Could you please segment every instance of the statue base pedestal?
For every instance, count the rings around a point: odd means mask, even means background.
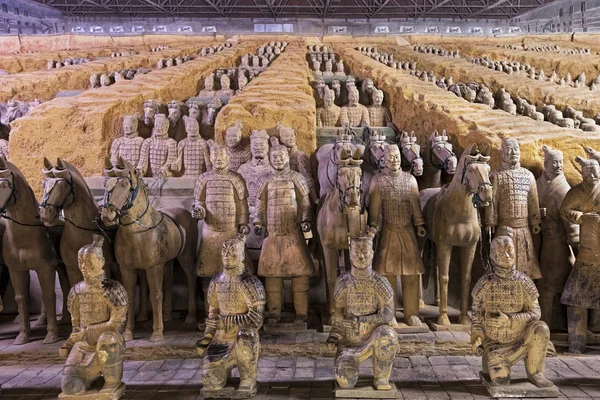
[[[71,395],[60,393],[58,397],[59,400],[87,400],[85,399],[94,400],[117,400],[121,398],[125,393],[125,384],[121,383],[114,391],[101,392],[101,385],[96,385],[97,380],[89,390],[82,394],[75,394]],[[101,379],[98,381],[103,382]]]
[[[263,325],[263,331],[269,333],[297,331],[306,331],[308,327],[312,325],[312,316],[309,315],[307,320],[304,322],[294,322],[295,314],[291,313],[287,313],[283,312],[280,322],[270,322],[267,320]]]
[[[341,388],[336,381],[335,386],[335,393],[334,391],[335,398],[372,399],[395,399],[400,397],[400,393],[393,382],[389,382],[392,388],[389,390],[376,390],[373,385],[373,378],[361,378],[353,388],[349,389]]]
[[[422,322],[421,326],[410,326],[403,322],[398,322],[396,327],[394,327],[394,330],[399,334],[411,334],[426,333],[430,332],[430,330],[427,324]]]
[[[257,392],[257,385],[251,390],[241,390],[237,389],[233,386],[227,386],[220,390],[213,390],[201,389],[201,394],[204,398],[209,399],[217,399],[221,398],[230,399],[245,399],[250,398],[255,396]]]
[[[471,325],[463,324],[457,324],[453,323],[449,325],[441,325],[434,321],[427,321],[427,326],[428,324],[432,331],[451,331],[470,332],[471,330]]]
[[[481,383],[483,384],[492,398],[553,398],[561,396],[561,394],[555,385],[545,388],[538,388],[526,379],[518,379],[512,380],[510,385],[497,386],[493,386],[487,375],[480,371],[479,375]]]

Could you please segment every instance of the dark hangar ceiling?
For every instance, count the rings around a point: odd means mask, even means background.
[[[168,17],[219,18],[317,18],[321,19],[338,18],[342,19],[401,18],[417,19],[422,18],[453,18],[458,20],[473,19],[509,19],[553,1],[554,0],[35,0],[36,2],[50,6],[70,16]]]

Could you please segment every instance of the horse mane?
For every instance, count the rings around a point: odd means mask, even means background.
[[[451,181],[457,180],[461,180],[462,178],[463,172],[465,169],[468,156],[470,156],[472,151],[473,151],[473,147],[475,147],[478,145],[475,143],[473,143],[466,148],[465,148],[461,155],[457,165],[456,172],[453,177]]]
[[[10,169],[13,174],[15,178],[15,186],[18,185],[17,192],[22,194],[23,193],[28,193],[29,195],[34,201],[37,207],[38,202],[32,189],[25,177],[22,173],[17,166],[5,159],[5,164],[7,165],[8,169]]]

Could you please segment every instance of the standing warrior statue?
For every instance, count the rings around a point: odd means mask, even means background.
[[[225,387],[229,373],[233,367],[237,366],[240,377],[239,392],[246,393],[248,398],[254,396],[257,390],[258,359],[260,350],[259,330],[262,325],[264,308],[266,297],[264,287],[258,278],[244,269],[244,242],[237,238],[224,241],[221,253],[223,268],[211,281],[208,290],[208,315],[204,335],[196,344],[197,353],[204,358],[202,373],[203,394],[207,399],[212,397],[210,392],[219,391]]]
[[[541,230],[541,221],[537,189],[535,178],[531,172],[520,165],[520,147],[517,139],[503,139],[501,147],[502,167],[489,174],[493,189],[493,206],[486,209],[486,227],[498,235],[502,235],[505,229],[509,227],[513,229],[516,253],[516,264],[517,270],[525,273],[532,279],[538,279],[542,277],[534,248],[529,225],[533,226],[533,233],[538,234]]]
[[[575,261],[571,247],[579,243],[579,226],[561,218],[560,208],[564,198],[571,188],[566,179],[563,170],[563,153],[558,150],[553,150],[544,145],[544,171],[537,181],[537,186],[542,222],[540,257],[540,265],[544,265],[544,273],[542,278],[538,283],[540,295],[541,320],[551,327],[553,305],[556,295],[562,293],[565,284]]]
[[[372,93],[372,105],[368,109],[370,122],[370,126],[377,127],[387,127],[393,125],[392,118],[389,109],[383,106],[384,94],[382,90],[374,90]]]
[[[243,179],[238,173],[228,170],[228,155],[225,147],[209,141],[210,153],[210,160],[214,168],[202,174],[197,178],[194,191],[194,202],[192,214],[194,218],[205,220],[202,228],[198,262],[199,260],[198,277],[210,278],[222,271],[220,252],[224,241],[235,238],[238,233],[246,234],[249,232],[248,219],[247,189]],[[203,283],[207,288],[209,280],[204,278]]]
[[[317,127],[335,127],[340,126],[340,118],[341,108],[334,104],[335,98],[335,92],[329,88],[325,87],[324,91],[323,100],[323,107],[319,107],[317,110]]]
[[[258,265],[258,276],[264,276],[267,293],[268,320],[275,323],[281,319],[283,278],[292,277],[293,298],[297,322],[305,322],[308,317],[308,300],[309,276],[313,273],[314,267],[303,233],[311,230],[311,207],[308,186],[304,177],[299,173],[290,169],[288,148],[279,144],[277,138],[272,138],[272,146],[270,152],[270,162],[275,171],[262,176],[258,181],[256,210],[253,223],[256,235],[260,235],[265,224],[267,231]]]
[[[311,201],[316,204],[319,199],[317,195],[310,165],[310,160],[306,153],[300,150],[297,145],[295,132],[293,128],[284,126],[278,123],[277,127],[281,143],[289,149],[290,169],[298,172],[305,178],[309,188]]]
[[[510,236],[498,236],[491,242],[490,257],[493,268],[493,272],[481,278],[473,290],[471,341],[474,350],[482,347],[482,367],[485,378],[491,380],[491,386],[509,385],[511,377],[511,367],[524,359],[528,379],[538,387],[549,387],[554,385],[544,377],[544,365],[547,347],[550,339],[550,332],[546,323],[540,320],[540,310],[538,302],[538,292],[532,280],[524,273],[517,270],[515,246]],[[504,232],[510,235],[513,230],[509,228]]]
[[[172,166],[173,171],[181,172],[183,169],[183,176],[190,177],[195,177],[200,175],[208,170],[212,167],[210,160],[210,156],[207,142],[200,136],[199,129],[199,122],[193,117],[184,116],[183,118],[187,135],[185,139],[178,143],[177,149],[178,157]]]
[[[358,381],[360,364],[373,357],[374,387],[378,390],[390,390],[392,387],[389,381],[398,342],[396,332],[392,327],[395,323],[394,292],[386,279],[372,269],[373,247],[372,236],[363,236],[352,239],[350,249],[351,272],[344,272],[336,281],[334,293],[334,309],[332,330],[327,340],[328,347],[338,347],[335,363],[335,375],[337,383],[343,388],[353,388]]]
[[[411,326],[422,326],[419,317],[419,299],[420,275],[424,273],[424,267],[414,230],[416,227],[419,237],[426,237],[425,223],[421,212],[418,187],[416,179],[411,174],[401,171],[401,156],[398,146],[386,144],[384,148],[385,167],[380,173],[375,175],[370,182],[368,203],[369,205],[368,224],[371,229],[377,229],[381,219],[381,232],[374,264],[375,271],[386,276],[395,292],[397,275],[401,275],[403,304],[406,325]]]
[[[348,90],[348,106],[342,107],[340,117],[340,125],[344,127],[347,126],[357,127],[364,126],[369,126],[370,124],[369,112],[365,106],[359,103],[359,93],[357,87],[350,87]]]
[[[142,176],[165,177],[171,176],[171,170],[172,164],[177,160],[177,142],[168,136],[169,121],[164,114],[155,114],[154,127],[152,133],[152,137],[144,140],[141,150],[140,158],[136,169],[140,171]]]
[[[252,160],[252,154],[250,148],[243,144],[242,135],[242,122],[238,122],[226,129],[226,134],[227,152],[229,160],[229,169],[232,171],[237,172],[240,166],[246,162]]]
[[[119,157],[121,157],[133,165],[137,165],[139,161],[141,149],[144,139],[138,135],[138,118],[134,115],[129,116],[125,116],[123,122],[123,136],[114,140],[111,146],[111,152],[110,154],[111,162],[116,164],[119,160]]]
[[[107,278],[103,270],[104,258],[102,249],[103,237],[99,235],[94,235],[93,244],[82,247],[78,252],[79,268],[85,279],[71,289],[68,298],[68,308],[71,314],[73,330],[69,337],[59,350],[59,354],[64,357],[68,356],[63,373],[61,398],[66,395],[84,395],[95,379],[102,376],[105,382],[100,393],[112,394],[114,399],[118,399],[124,394],[125,388],[121,381],[123,373],[123,357],[125,350],[125,342],[122,334],[125,328],[128,306],[128,297],[124,288],[119,282]]]
[[[561,216],[569,222],[580,226],[580,237],[579,248],[576,261],[564,288],[561,301],[568,309],[569,353],[582,353],[585,349],[587,341],[588,309],[600,309],[600,165],[597,159],[586,160],[577,156],[576,161],[581,165],[583,182],[569,190],[565,197],[561,206]]]

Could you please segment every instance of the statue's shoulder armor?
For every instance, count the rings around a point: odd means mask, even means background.
[[[251,303],[264,302],[266,301],[266,293],[263,285],[261,281],[254,275],[245,271],[240,278],[241,283],[245,293],[249,298]]]
[[[142,144],[143,143],[145,139],[142,137],[141,136],[137,136],[137,137],[133,139],[137,142],[139,142],[139,144]]]
[[[537,288],[535,284],[525,273],[518,271],[516,275],[516,279],[520,282],[522,286],[525,291],[525,295],[527,296],[529,301],[534,301],[539,298],[539,293]]]
[[[110,279],[105,279],[102,284],[104,291],[104,296],[108,299],[110,303],[117,307],[125,307],[128,305],[129,301],[127,293],[123,285],[117,281]]]
[[[480,278],[475,285],[472,292],[472,299],[477,300],[483,296],[487,286],[492,282],[494,278],[494,274],[487,274]]]
[[[375,283],[376,289],[378,293],[380,293],[386,302],[390,300],[394,297],[394,293],[392,288],[388,280],[384,276],[374,271],[373,272],[372,278]]]
[[[292,170],[291,173],[291,177],[295,185],[302,193],[307,194],[309,193],[308,183],[307,183],[306,179],[303,175],[296,171]]]
[[[272,178],[273,176],[273,172],[270,172],[263,174],[258,178],[257,183],[257,190],[256,188],[257,197],[259,197],[266,187]]]
[[[232,171],[228,172],[229,179],[236,193],[240,199],[246,199],[248,196],[247,192],[246,183],[243,177],[239,173]]]
[[[347,287],[347,286],[351,284],[354,279],[354,277],[348,272],[344,272],[346,273],[341,274],[336,281],[334,289],[334,298],[336,299],[340,297]]]
[[[205,172],[201,174],[196,178],[196,182],[195,184],[198,189],[202,189],[206,186],[208,181],[214,176],[215,172],[211,169],[211,170]]]

